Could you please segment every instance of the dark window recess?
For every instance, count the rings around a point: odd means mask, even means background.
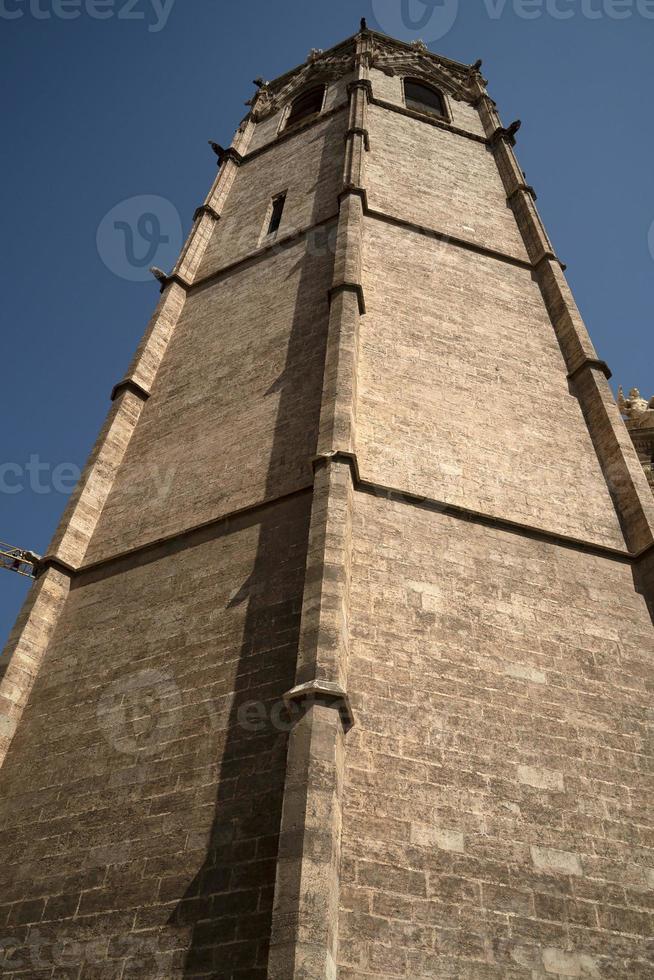
[[[324,99],[325,86],[320,86],[311,89],[297,97],[293,102],[290,113],[287,120],[286,126],[289,127],[309,117],[317,114],[321,111]]]
[[[267,234],[269,235],[277,232],[280,226],[286,199],[286,195],[284,194],[273,199],[271,218]]]
[[[445,106],[443,97],[438,91],[417,81],[405,80],[404,87],[406,104],[407,108],[420,112],[441,117],[445,117]]]

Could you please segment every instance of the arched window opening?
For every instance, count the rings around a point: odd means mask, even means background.
[[[312,116],[320,113],[323,105],[325,90],[325,86],[321,85],[313,88],[299,95],[292,103],[291,110],[286,123],[286,127],[292,126]]]
[[[444,98],[439,91],[421,82],[411,79],[405,79],[404,85],[405,99],[407,108],[423,113],[444,118],[446,115]]]

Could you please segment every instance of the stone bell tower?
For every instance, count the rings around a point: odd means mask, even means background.
[[[159,274],[162,297],[129,370],[113,389],[111,410],[7,646],[0,700],[0,954],[4,977],[210,977],[252,980],[643,978],[654,975],[651,945],[654,842],[651,812],[654,498],[564,276],[513,150],[519,124],[503,127],[480,71],[370,31],[361,32],[272,82],[261,82],[230,148],[217,146],[220,170],[173,271]]]

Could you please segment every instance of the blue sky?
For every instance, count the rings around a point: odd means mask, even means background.
[[[539,207],[598,349],[625,387],[639,385],[648,396],[654,394],[651,317],[654,306],[654,131],[650,109],[654,80],[654,0],[366,0],[218,2],[214,0],[0,0],[0,80],[5,94],[1,184],[3,304],[0,472],[0,540],[43,552],[61,513],[77,467],[83,464],[107,410],[111,387],[122,375],[158,297],[157,288],[144,270],[154,248],[156,264],[165,266],[215,174],[215,159],[206,143],[210,137],[227,146],[259,74],[270,79],[304,60],[311,47],[327,48],[355,31],[364,14],[371,26],[410,40],[421,36],[433,50],[470,64],[480,57],[505,124],[520,116],[519,158],[539,196]],[[0,571],[0,643],[10,629],[27,586],[19,577]],[[138,206],[146,215],[142,239],[130,239],[129,225]],[[532,391],[515,391],[515,399],[527,410]],[[135,253],[133,265],[124,260],[127,247]]]

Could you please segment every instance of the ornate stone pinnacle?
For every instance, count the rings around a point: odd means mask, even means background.
[[[638,388],[632,388],[629,393],[629,397],[625,399],[623,387],[621,385],[618,390],[618,396],[617,401],[621,414],[631,421],[639,424],[654,425],[654,396],[649,401],[642,397]]]
[[[654,397],[648,401],[641,396],[639,389],[635,387],[630,390],[629,397],[625,398],[622,386],[618,390],[617,403],[631,438],[652,490],[654,491]]]

